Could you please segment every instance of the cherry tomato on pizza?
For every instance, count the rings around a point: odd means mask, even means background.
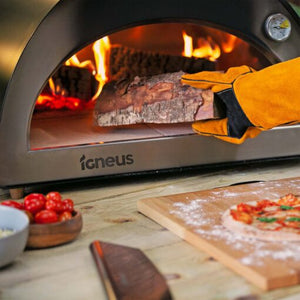
[[[290,193],[284,196],[279,199],[278,204],[283,205],[299,205],[300,203],[300,199],[298,198],[293,194]]]
[[[267,207],[278,206],[279,206],[279,204],[274,202],[274,201],[269,200],[265,199],[264,200],[258,201],[256,205],[256,207],[258,211],[262,210]]]
[[[251,224],[252,222],[252,216],[248,213],[242,211],[232,210],[230,212],[232,217],[237,221],[239,221],[247,224]]]
[[[256,208],[248,204],[242,203],[241,203],[237,205],[237,211],[241,212],[250,213],[255,212],[256,209],[254,209]]]

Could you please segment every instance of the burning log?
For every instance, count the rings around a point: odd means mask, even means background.
[[[215,63],[205,59],[190,57],[178,56],[163,54],[156,52],[143,51],[118,45],[114,45],[110,50],[108,65],[108,77],[113,81],[117,81],[120,89],[120,83],[129,82],[133,80],[136,76],[142,77],[168,73],[172,73],[180,71],[191,73],[199,72],[205,70],[215,70]],[[36,110],[47,110],[47,108],[55,107],[55,109],[69,109],[68,101],[61,101],[61,105],[55,100],[64,98],[77,99],[76,104],[78,108],[82,107],[96,95],[99,85],[93,72],[92,67],[88,68],[76,66],[62,65],[51,78],[42,93],[45,97],[39,100],[36,106]],[[82,105],[78,102],[82,100]],[[51,104],[51,96],[53,100]],[[180,103],[175,104],[180,106]]]
[[[214,102],[213,92],[209,90],[200,90],[181,83],[181,77],[184,72],[177,72],[158,75],[147,78],[136,77],[132,82],[111,82],[105,85],[100,96],[97,101],[94,111],[94,117],[97,125],[102,126],[108,126],[125,125],[143,123],[173,123],[192,122],[198,120],[208,119],[220,117],[221,112]]]
[[[178,56],[163,54],[156,52],[144,51],[117,45],[115,45],[110,50],[110,68],[109,73],[112,80],[119,80],[123,78],[130,78],[132,79],[136,76],[144,77],[145,76],[151,76],[166,73],[170,73],[182,71],[188,73],[196,73],[204,70],[211,71],[215,70],[215,63],[206,59],[201,58]]]
[[[90,70],[86,68],[81,68],[74,66],[68,66],[62,65],[52,77],[53,87],[51,87],[49,83],[47,87],[46,87],[49,94],[52,93],[63,96],[67,97],[71,97],[83,100],[88,102],[93,97],[97,90],[98,82]]]

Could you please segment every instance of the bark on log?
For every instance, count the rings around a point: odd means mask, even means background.
[[[105,85],[100,96],[97,100],[94,111],[94,116],[96,124],[100,126],[108,126],[125,125],[143,123],[176,123],[189,122],[220,117],[221,112],[214,102],[213,92],[209,90],[200,90],[181,83],[181,77],[184,72],[177,72],[158,75],[147,78],[136,77],[132,82],[126,85],[122,82],[111,82]]]

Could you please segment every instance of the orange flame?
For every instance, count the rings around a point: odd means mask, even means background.
[[[76,54],[74,55],[65,62],[65,65],[70,66],[74,66],[76,67],[90,69],[95,77],[95,79],[99,82],[99,86],[97,91],[95,95],[93,96],[93,100],[97,98],[101,92],[103,86],[108,80],[107,72],[106,70],[107,58],[110,47],[110,42],[107,36],[103,38],[96,41],[93,45],[93,52],[95,61],[95,65],[91,60],[84,60],[81,63]],[[61,90],[57,85],[56,87],[51,77],[49,83],[50,88],[53,94],[63,95],[64,91]]]
[[[91,100],[95,100],[100,94],[104,85],[108,81],[107,70],[107,57],[109,57],[110,42],[107,36],[103,38],[96,41],[93,45],[94,63],[90,60],[85,60],[81,62],[76,54],[74,55],[65,62],[65,65],[70,66],[76,66],[76,67],[89,69],[92,73],[97,81],[99,82],[97,91]],[[55,83],[51,76],[48,82],[50,89],[52,95],[46,94],[40,94],[36,102],[36,106],[41,109],[61,109],[66,108],[74,110],[83,106],[84,105],[81,100],[73,97],[68,97],[66,91],[61,88],[61,86],[55,84]]]
[[[221,46],[224,53],[228,53],[232,52],[238,40],[236,36],[230,34],[226,34],[226,41],[223,41]]]
[[[95,69],[94,65],[91,60],[86,60],[82,62],[80,62],[76,54],[69,59],[65,62],[65,65],[70,66],[75,66],[81,68],[87,68],[93,70]]]
[[[53,95],[57,94],[56,93],[56,87],[54,82],[51,76],[49,80],[50,81],[48,81],[50,89]]]
[[[193,55],[193,40],[191,36],[189,36],[184,32],[183,31],[184,48],[184,49],[182,54],[186,57],[192,57]]]
[[[98,89],[94,96],[93,96],[92,100],[95,100],[100,94],[104,85],[108,80],[107,72],[106,68],[107,64],[107,59],[109,56],[110,45],[110,41],[108,37],[107,36],[99,40],[94,43],[93,48],[96,66],[96,72],[95,77],[96,79],[99,83]]]
[[[111,45],[108,36],[106,36],[96,41],[93,45],[93,51],[95,62],[95,66],[91,60],[87,60],[80,62],[77,56],[73,55],[70,59],[66,61],[65,65],[76,66],[82,68],[88,68],[92,70],[96,80],[99,82],[98,88],[95,94],[92,98],[94,101],[100,94],[104,85],[108,81],[107,70],[107,59]]]
[[[204,58],[208,59],[211,61],[215,61],[221,54],[221,50],[219,46],[209,37],[206,39],[202,38],[198,38],[197,40],[198,48],[194,49],[193,45],[193,41],[192,37],[183,32],[184,46],[183,56],[190,57]]]

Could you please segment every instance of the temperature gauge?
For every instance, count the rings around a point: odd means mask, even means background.
[[[276,14],[271,15],[266,19],[265,24],[265,29],[267,34],[272,40],[280,42],[284,41],[290,36],[291,30],[291,24],[288,18],[282,14],[278,13]]]

